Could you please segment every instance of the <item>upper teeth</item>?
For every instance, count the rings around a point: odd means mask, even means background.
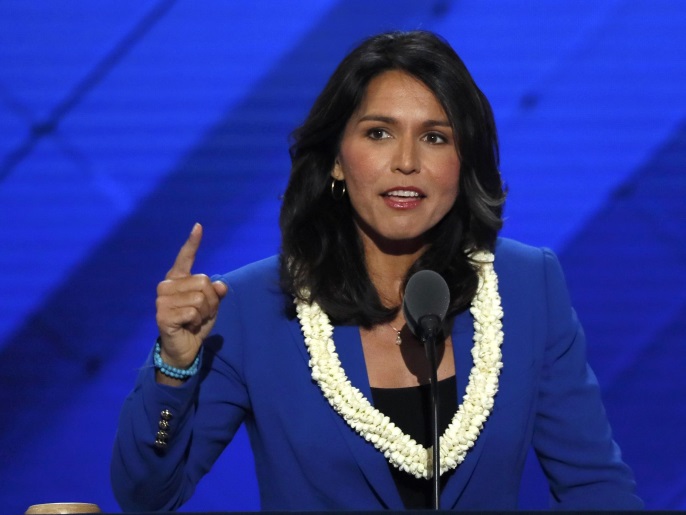
[[[401,190],[396,190],[388,193],[388,195],[407,197],[419,197],[419,193],[415,191]]]

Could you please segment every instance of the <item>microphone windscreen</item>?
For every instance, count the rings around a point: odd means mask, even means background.
[[[407,324],[414,335],[419,335],[419,322],[426,315],[436,315],[442,322],[446,315],[450,300],[450,292],[447,284],[441,275],[431,270],[422,270],[417,272],[410,278],[406,287],[403,303],[403,311]]]

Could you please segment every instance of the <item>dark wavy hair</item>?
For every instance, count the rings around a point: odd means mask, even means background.
[[[452,126],[461,163],[458,198],[449,212],[431,231],[427,248],[410,269],[405,281],[418,270],[431,269],[442,275],[449,286],[451,297],[449,316],[453,316],[468,307],[479,285],[476,270],[466,254],[472,249],[493,250],[498,232],[502,226],[502,211],[505,195],[498,167],[499,161],[496,130],[490,105],[475,83],[462,61],[448,43],[435,34],[424,31],[384,33],[367,39],[343,59],[314,103],[305,122],[292,133],[291,157],[292,167],[280,214],[282,238],[281,261],[281,287],[288,293],[304,300],[316,301],[335,323],[369,326],[392,320],[399,307],[385,307],[367,273],[362,243],[354,224],[352,208],[347,196],[340,200],[333,199],[331,188],[331,174],[346,124],[361,102],[370,81],[384,71],[399,70],[413,76],[430,88],[444,109]]]

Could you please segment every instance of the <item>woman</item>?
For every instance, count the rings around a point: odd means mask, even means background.
[[[293,139],[291,175],[281,211],[282,254],[214,279],[190,273],[203,230],[197,224],[158,290],[157,315],[160,338],[122,412],[112,463],[113,488],[123,508],[138,510],[174,509],[184,502],[241,425],[246,424],[254,452],[262,506],[264,510],[393,509],[430,507],[430,464],[424,416],[429,371],[423,348],[407,328],[401,309],[404,287],[412,273],[428,268],[442,274],[450,288],[450,304],[439,347],[438,377],[441,394],[441,508],[483,510],[515,509],[526,450],[533,444],[550,482],[552,506],[565,509],[638,508],[633,479],[612,439],[594,376],[586,364],[583,333],[573,313],[558,262],[550,252],[498,238],[504,195],[499,173],[496,135],[490,106],[449,44],[429,32],[385,33],[365,41],[341,62]]]

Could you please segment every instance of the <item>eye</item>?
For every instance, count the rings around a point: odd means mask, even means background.
[[[432,132],[425,135],[424,138],[425,141],[431,144],[444,144],[448,142],[446,137],[443,135],[439,133]]]
[[[373,140],[380,140],[385,139],[390,137],[389,133],[384,129],[380,128],[372,128],[367,131],[367,137],[368,137]]]

